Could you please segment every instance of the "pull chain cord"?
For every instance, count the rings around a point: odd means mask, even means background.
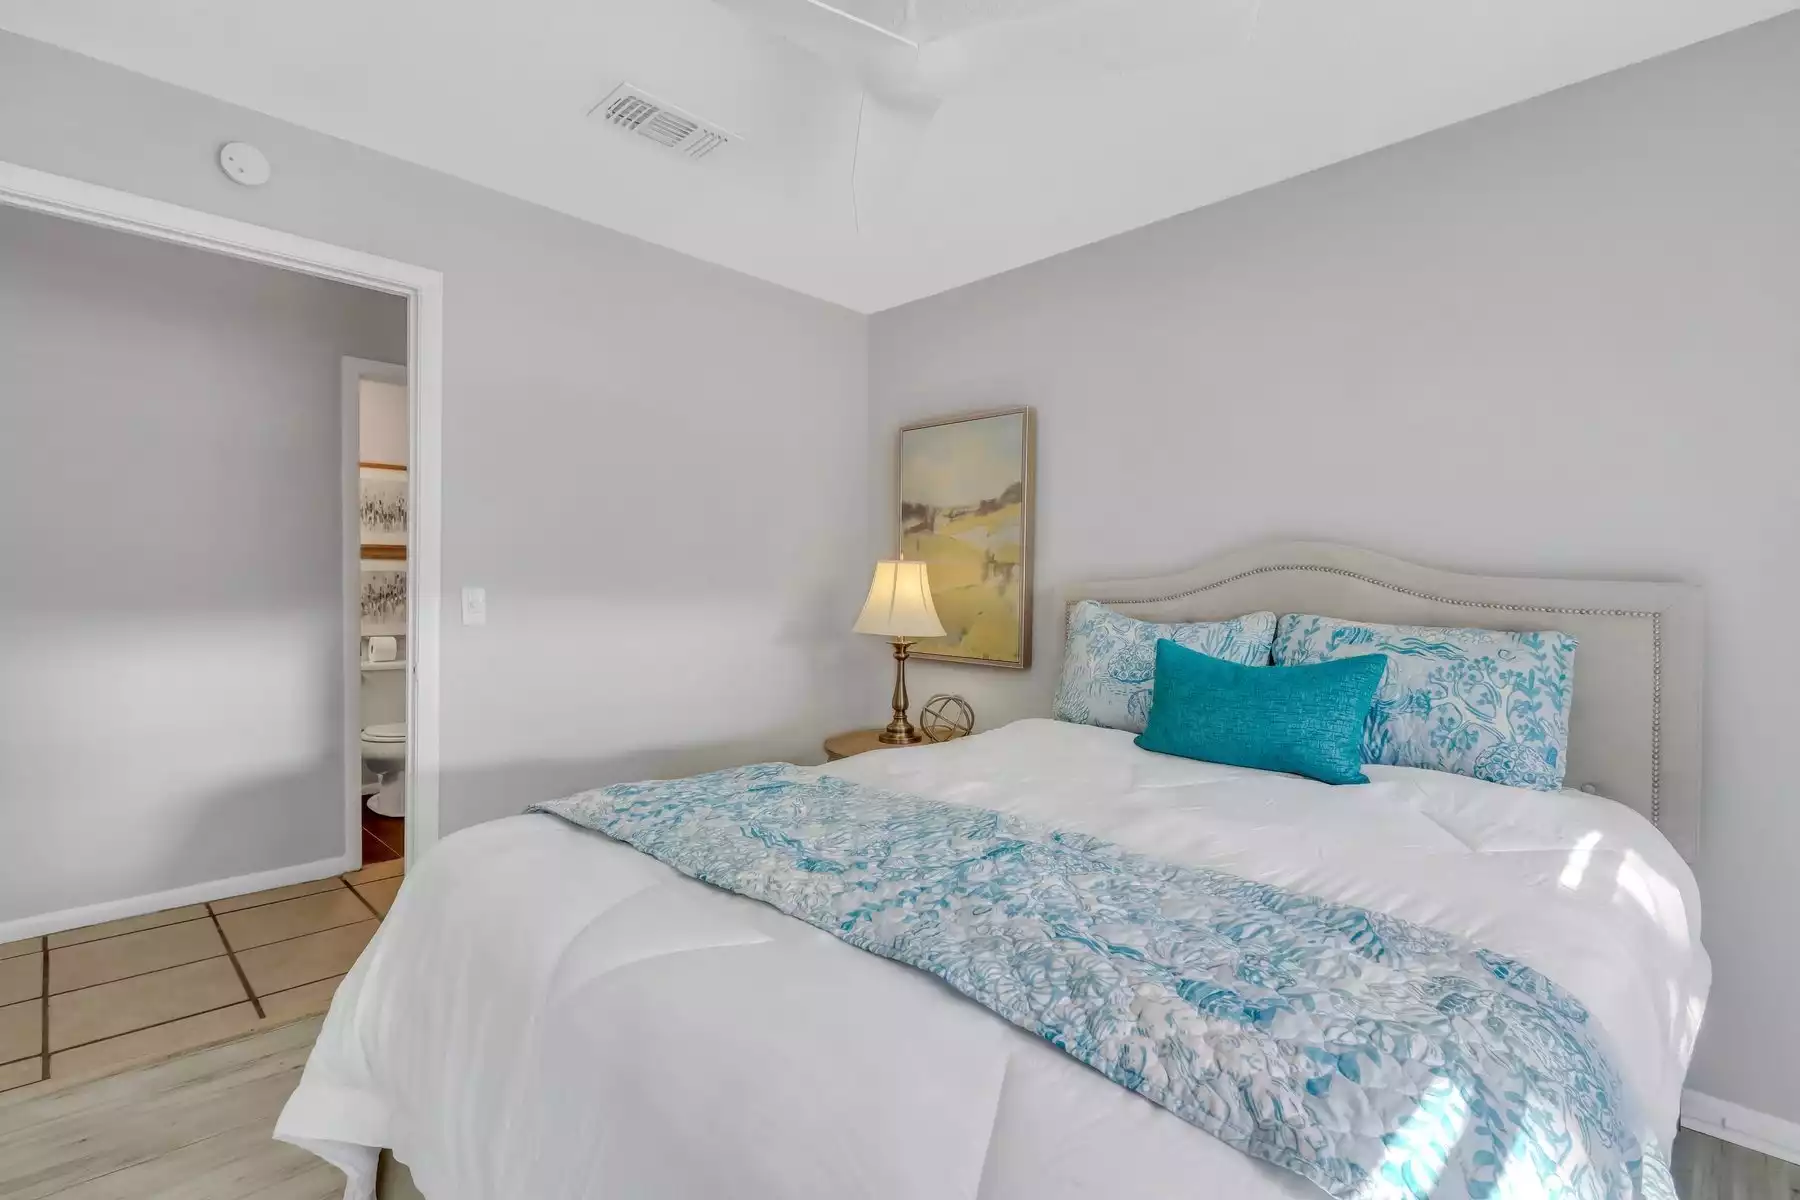
[[[863,137],[864,117],[868,92],[865,84],[860,94],[851,175],[851,196],[855,231],[861,236],[863,232],[860,220],[860,204],[856,186],[856,178],[859,166],[861,142]],[[905,0],[901,28],[898,32],[887,30],[912,47],[916,54],[919,47],[916,32],[917,19],[916,0]],[[826,3],[821,6],[848,16],[831,4]],[[860,18],[850,17],[861,22]]]
[[[860,237],[862,233],[860,222],[860,208],[857,194],[856,179],[859,161],[863,129],[864,110],[866,106],[867,93],[866,87],[860,95],[851,176],[851,196],[855,229]]]

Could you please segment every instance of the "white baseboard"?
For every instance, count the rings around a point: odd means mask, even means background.
[[[1800,1164],[1800,1124],[1770,1115],[1689,1089],[1683,1092],[1680,1123],[1685,1127],[1791,1163]]]
[[[0,923],[0,943],[23,939],[150,913],[320,879],[356,869],[360,864],[360,854],[355,853],[283,868],[192,885],[161,892],[38,915]]]

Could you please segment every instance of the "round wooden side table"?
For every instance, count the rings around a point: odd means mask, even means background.
[[[875,750],[897,748],[878,740],[882,729],[870,728],[844,732],[826,738],[823,745],[828,761],[834,761]]]

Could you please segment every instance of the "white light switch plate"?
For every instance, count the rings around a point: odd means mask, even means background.
[[[485,589],[478,587],[464,587],[461,592],[462,618],[464,626],[476,626],[485,625],[487,612]]]

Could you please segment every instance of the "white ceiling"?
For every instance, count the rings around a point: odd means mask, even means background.
[[[1540,94],[1798,7],[1798,0],[1209,0],[1243,20],[1194,24],[1197,0],[1072,0],[1090,32],[1097,13],[1126,33],[1132,52],[1082,32],[1048,70],[979,81],[944,102],[877,220],[853,210],[851,185],[861,88],[854,78],[745,15],[753,0],[287,0],[0,0],[1,27],[321,131],[868,313],[926,296]],[[744,141],[696,164],[586,118],[587,110],[624,79],[743,136]],[[1047,0],[914,0],[925,35],[1043,8]],[[905,0],[838,0],[839,6],[885,24]]]

